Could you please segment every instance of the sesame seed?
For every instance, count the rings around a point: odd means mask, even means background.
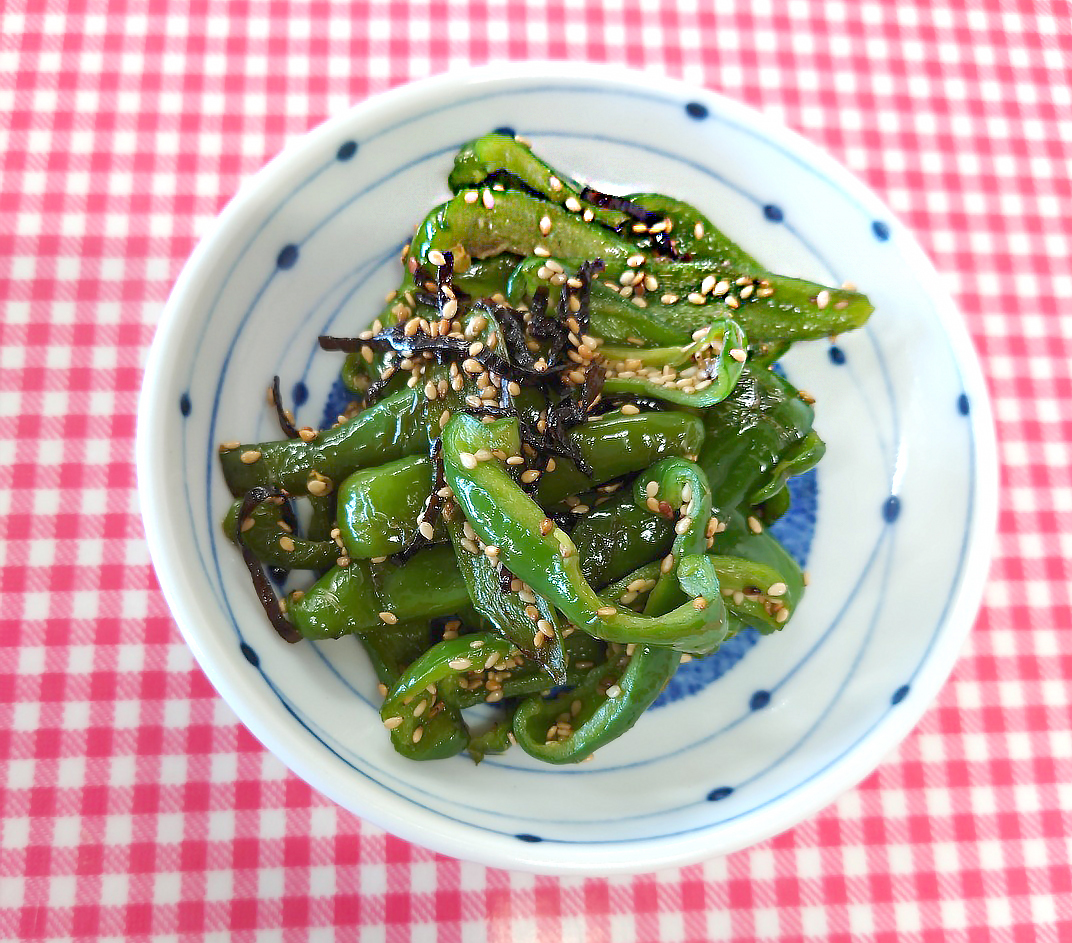
[[[295,550],[295,542],[290,536],[284,535],[279,538],[279,545],[284,551],[291,552]]]
[[[608,698],[615,699],[621,696],[622,692],[620,685],[614,684],[607,688],[606,694]]]
[[[726,294],[730,288],[730,283],[726,280],[721,280],[713,287],[712,292],[715,296],[721,296]]]
[[[692,526],[692,519],[686,516],[681,518],[676,524],[674,530],[677,535],[682,535]]]
[[[257,450],[248,450],[241,453],[240,460],[245,464],[252,464],[258,461],[261,457],[262,453]]]
[[[379,556],[373,557],[370,560],[371,563],[376,564],[383,563],[387,561],[387,556]]]
[[[562,184],[560,180],[555,176],[551,175],[548,181],[548,185],[550,190],[555,191],[562,189]]]
[[[350,565],[351,561],[349,557],[344,555],[340,555],[336,560],[336,565],[340,567],[344,568]]]
[[[754,286],[748,285],[741,289],[740,293],[740,298],[743,300],[749,298],[753,294],[754,290]]]
[[[659,486],[657,482],[653,480],[648,482],[645,487],[645,492],[648,498],[653,498],[658,494]]]
[[[548,518],[544,518],[540,523],[539,528],[541,535],[546,536],[554,530],[554,523]]]
[[[638,253],[631,256],[627,259],[627,265],[634,268],[643,265],[645,261],[645,255]]]
[[[517,396],[521,394],[521,388],[519,384],[515,381],[509,381],[507,385],[508,392],[513,396]]]
[[[484,547],[484,555],[492,559],[500,555],[500,547],[493,545],[488,545]]]
[[[670,572],[673,568],[675,563],[675,558],[673,553],[668,553],[661,562],[660,567],[661,573],[666,574]]]
[[[539,229],[542,235],[546,236],[549,235],[552,229],[552,223],[548,215],[544,215],[539,222]]]
[[[488,189],[484,189],[482,192],[482,201],[485,208],[489,210],[493,209],[495,205],[495,200],[492,192]]]
[[[434,265],[441,266],[446,264],[446,260],[442,252],[436,249],[433,249],[428,252],[428,261]]]
[[[704,237],[705,232],[703,224],[701,222],[697,222],[694,226],[694,236],[696,239],[700,239]]]
[[[578,504],[571,509],[571,513],[578,515],[582,515],[588,513],[590,509],[588,505],[582,504]]]
[[[254,526],[255,522],[253,518],[250,517],[245,519],[242,523],[241,528],[241,532],[245,533],[249,531]]]
[[[536,245],[533,249],[533,254],[539,257],[545,258],[550,257],[551,253],[545,246],[540,245]]]
[[[299,430],[299,436],[303,441],[308,442],[314,440],[317,436],[317,431],[308,427],[304,427]]]
[[[443,320],[448,322],[454,318],[457,314],[458,306],[456,299],[451,298],[443,304],[441,312]],[[440,330],[440,334],[448,332],[443,330],[441,321]],[[449,332],[449,323],[448,330]]]
[[[458,671],[467,670],[472,667],[472,661],[467,658],[458,658],[448,661],[448,666],[452,669]]]
[[[746,359],[747,356],[745,350],[738,348],[732,348],[729,353],[732,358],[738,362],[743,363]]]
[[[419,742],[422,739],[424,730],[423,727],[418,726],[414,731],[412,735],[412,742],[415,744]]]
[[[717,280],[714,275],[709,274],[701,281],[700,292],[703,294],[707,294],[715,287]]]
[[[694,305],[703,305],[706,299],[703,295],[697,292],[692,292],[687,296],[687,300]]]
[[[776,622],[780,624],[788,620],[790,613],[788,609],[783,607],[777,610],[774,616]]]
[[[692,602],[693,608],[699,611],[706,609],[708,604],[706,598],[700,596],[693,599]]]
[[[594,212],[590,209],[585,209],[582,215],[583,220],[586,222],[592,222],[594,218]]]
[[[388,611],[383,611],[378,614],[381,621],[387,624],[392,625],[398,623],[398,617],[394,614]]]
[[[561,544],[559,549],[560,555],[563,559],[567,559],[573,556],[574,550],[569,544]]]
[[[612,606],[604,606],[597,609],[597,615],[604,618],[616,615],[618,611],[616,607]]]
[[[424,392],[427,399],[433,401],[437,398],[438,394],[437,386],[434,382],[430,381],[425,384]]]
[[[731,308],[735,309],[739,308],[739,300],[735,296],[729,295],[726,299],[726,304]]]
[[[422,521],[418,526],[418,530],[422,537],[428,540],[432,539],[434,535],[434,527],[429,521]]]
[[[817,308],[822,309],[826,308],[830,301],[830,294],[828,290],[823,290],[818,293],[816,300]]]
[[[769,587],[767,591],[767,595],[774,597],[782,596],[787,592],[788,586],[783,582],[776,582]]]
[[[481,448],[474,454],[478,462],[483,462],[492,460],[494,456],[492,451],[486,448]]]
[[[395,715],[384,719],[383,726],[389,730],[393,730],[400,726],[403,722],[403,717]]]
[[[571,196],[566,199],[564,204],[567,209],[572,212],[580,212],[582,208],[578,200],[575,197]]]
[[[439,419],[439,425],[442,431],[451,418],[451,412],[448,410],[444,410],[441,415]]]
[[[625,415],[637,415],[640,411],[639,407],[633,404],[625,404],[621,407],[620,412]]]
[[[520,477],[521,481],[527,484],[535,482],[540,476],[540,471],[533,469],[529,469],[522,473]]]
[[[666,293],[660,299],[661,303],[668,305],[676,303],[679,299],[678,295],[671,293]]]
[[[749,516],[747,519],[747,523],[750,530],[755,534],[761,533],[763,529],[761,522],[754,516]]]
[[[459,460],[463,467],[469,470],[472,470],[476,468],[478,464],[476,457],[472,453],[462,452],[459,455]]]
[[[537,621],[537,627],[541,633],[548,637],[553,637],[554,631],[554,627],[552,623],[544,618]]]
[[[479,199],[479,194],[474,190],[468,190],[464,195],[464,201],[469,204],[475,203]]]

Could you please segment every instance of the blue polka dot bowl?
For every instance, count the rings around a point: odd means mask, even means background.
[[[986,391],[967,333],[940,280],[911,236],[870,192],[818,149],[754,111],[709,92],[644,75],[560,63],[469,70],[410,85],[366,101],[297,140],[243,187],[190,259],[165,310],[147,367],[137,430],[140,495],[153,562],[176,621],[205,672],[248,728],[300,777],[360,817],[435,851],[499,867],[576,874],[651,871],[741,849],[791,827],[858,783],[911,730],[948,675],[980,601],[996,525],[996,459]],[[318,351],[317,335],[363,330],[399,277],[398,251],[429,208],[444,199],[453,153],[463,141],[504,125],[524,134],[555,164],[606,191],[658,190],[688,198],[772,269],[837,284],[850,279],[871,296],[877,311],[864,331],[796,348],[782,362],[788,376],[818,400],[816,425],[829,450],[818,471],[795,482],[793,510],[777,529],[810,572],[810,590],[788,629],[772,637],[744,634],[712,658],[689,663],[632,731],[575,769],[541,766],[516,749],[476,766],[466,757],[421,764],[397,757],[380,723],[375,679],[356,640],[288,645],[267,624],[239,555],[224,537],[219,523],[230,501],[216,459],[220,441],[279,437],[263,391],[276,373],[301,425],[331,420],[339,354]]]

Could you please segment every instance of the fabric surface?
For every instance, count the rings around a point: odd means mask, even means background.
[[[479,0],[411,7],[402,2],[5,2],[0,11],[0,938],[37,940],[146,938],[281,939],[696,941],[1054,941],[1072,939],[1072,448],[1072,7],[1066,2],[929,3],[924,0],[681,0],[677,3]],[[981,356],[994,399],[1003,475],[1000,535],[983,608],[952,677],[915,732],[860,786],[794,830],[748,850],[695,866],[638,877],[564,880],[497,871],[440,857],[386,835],[313,792],[260,747],[209,685],[172,622],[147,557],[135,491],[134,428],[142,364],[169,289],[202,231],[243,180],[295,136],[359,99],[414,78],[498,57],[606,60],[681,78],[756,106],[828,150],[877,191],[912,229],[949,281]]]

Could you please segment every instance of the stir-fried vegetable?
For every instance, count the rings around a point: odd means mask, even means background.
[[[224,476],[236,500],[223,525],[242,550],[269,618],[286,641],[357,636],[367,650],[385,693],[381,716],[397,751],[413,759],[437,759],[467,750],[477,760],[515,744],[550,764],[579,762],[632,727],[674,673],[683,655],[703,657],[747,624],[767,634],[785,626],[802,596],[804,579],[793,560],[763,526],[788,509],[787,479],[814,466],[825,449],[812,427],[812,402],[770,367],[791,344],[860,327],[873,310],[864,294],[771,274],[691,205],[656,193],[608,196],[552,169],[515,138],[492,133],[462,147],[449,180],[455,196],[428,214],[404,256],[404,279],[370,328],[352,337],[321,337],[321,347],[346,353],[341,378],[358,399],[329,430],[297,429],[273,390],[284,440],[220,446]],[[309,588],[277,599],[264,567],[317,573]],[[473,734],[462,710],[481,703],[499,704],[505,713],[491,729]],[[292,504],[312,504],[311,524],[303,535]]]

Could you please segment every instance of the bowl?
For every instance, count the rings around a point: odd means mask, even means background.
[[[140,498],[152,560],[175,619],[205,673],[248,728],[295,773],[348,810],[414,843],[487,865],[549,873],[599,874],[650,871],[741,849],[793,826],[863,779],[913,727],[948,675],[979,605],[996,523],[996,455],[986,389],[967,333],[939,278],[913,239],[879,200],[834,161],[769,118],[711,92],[639,73],[560,63],[529,63],[451,73],[377,95],[301,137],[242,187],[187,263],[166,306],[147,363],[136,438]],[[317,348],[320,333],[353,333],[367,325],[400,275],[398,252],[429,208],[446,197],[446,175],[460,143],[500,126],[514,127],[554,164],[612,193],[651,188],[688,198],[773,270],[837,284],[850,278],[872,297],[877,309],[867,328],[841,338],[797,346],[782,363],[789,377],[818,399],[816,426],[829,448],[816,473],[799,480],[783,539],[806,564],[812,584],[790,627],[773,637],[742,636],[715,657],[688,665],[630,733],[577,767],[541,767],[517,749],[476,766],[466,757],[421,764],[396,756],[380,723],[375,678],[354,639],[289,646],[266,623],[241,560],[219,526],[230,499],[216,461],[219,441],[278,438],[263,392],[276,373],[302,424],[319,425],[341,359]]]

